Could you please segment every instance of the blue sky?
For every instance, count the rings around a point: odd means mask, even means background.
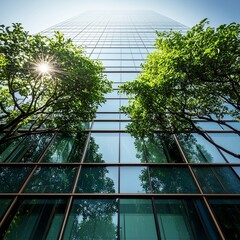
[[[209,17],[210,25],[215,27],[223,23],[229,23],[234,21],[240,23],[240,0],[0,0],[0,24],[9,25],[14,22],[19,22],[23,23],[24,28],[32,33],[35,33],[45,29],[55,24],[70,18],[88,10],[95,9],[136,9],[153,10],[163,14],[188,26],[191,27],[204,18]]]

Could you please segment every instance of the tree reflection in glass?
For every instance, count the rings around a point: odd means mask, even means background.
[[[164,166],[160,167],[150,167],[149,170],[142,171],[140,178],[142,182],[142,186],[145,190],[146,192],[151,190],[152,188],[153,193],[198,193],[199,191],[187,167],[167,167]],[[148,180],[150,177],[150,185],[148,184]]]
[[[71,192],[76,173],[76,167],[62,166],[39,166],[34,173],[28,182],[27,186],[25,187],[24,192],[32,192],[39,193],[46,192],[58,193]]]
[[[87,149],[86,155],[84,159],[84,162],[93,163],[91,162],[104,163],[114,163],[118,162],[119,144],[119,133],[92,133],[91,136]]]
[[[146,162],[155,163],[179,163],[183,162],[183,161],[173,136],[168,134],[158,133],[150,137],[142,139],[135,139],[136,156],[142,163]]]
[[[80,175],[77,186],[76,191],[76,192],[87,193],[113,193],[118,192],[118,169],[117,167],[95,166],[82,166],[81,168]],[[91,136],[87,151],[85,159],[85,162],[94,163],[106,163],[103,159],[103,154],[100,153],[98,144],[95,143],[95,139]]]
[[[225,163],[226,162],[219,152],[215,146],[211,144],[200,135],[198,134],[178,134],[178,139],[189,162],[192,163],[204,163],[221,162]]]
[[[82,167],[80,174],[80,177],[77,186],[76,192],[87,193],[114,193],[118,191],[117,186],[118,188],[118,168],[116,167]]]
[[[80,162],[85,144],[86,138],[88,136],[84,133],[70,134],[72,133],[58,133],[51,146],[50,147],[42,160],[42,162],[54,162],[58,163],[73,162]]]
[[[197,240],[208,239],[220,239],[216,228],[207,210],[203,201],[198,199],[156,199],[155,201],[158,223],[162,240],[184,240],[193,239]]]
[[[65,211],[67,201],[62,199],[24,199],[26,200],[17,202],[19,208],[15,208],[9,218],[10,224],[7,229],[3,239],[11,239],[24,240],[28,239],[41,240],[43,239],[48,240],[58,239],[58,234],[59,234]]]
[[[31,169],[31,167],[25,167],[7,166],[1,166],[0,169],[0,192],[4,193],[11,192],[18,192],[20,188]]]
[[[75,239],[88,240],[92,239],[97,240],[112,240],[117,239],[117,199],[75,199],[73,202],[67,222],[65,230],[63,240]]]

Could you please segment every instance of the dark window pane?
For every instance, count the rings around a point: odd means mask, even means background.
[[[37,168],[33,175],[30,179],[27,185],[24,190],[24,192],[34,192],[38,193],[45,192],[62,193],[67,192],[71,192],[72,190],[73,181],[74,181],[76,173],[76,167],[70,167],[56,166],[52,167],[48,166],[43,166]]]
[[[0,192],[18,192],[20,188],[31,169],[30,167],[17,167],[13,166],[9,167],[4,166],[0,167]]]
[[[5,142],[6,143],[0,144],[0,162],[4,162],[8,157],[15,149],[22,140],[23,138],[21,137],[19,138],[18,138],[14,140]]]
[[[221,167],[217,166],[215,167],[193,167],[193,169],[202,188],[205,193],[240,193],[240,181],[239,179],[233,170],[229,167]]]
[[[149,177],[148,168],[144,167],[121,167],[120,170],[120,192],[123,193],[142,193],[151,192],[149,180]]]
[[[235,240],[233,239],[239,240],[240,238],[240,200],[238,199],[213,199],[209,200],[210,205],[217,219],[219,225],[224,234],[226,239],[228,239]]]
[[[116,199],[85,199],[77,200],[76,198],[73,202],[67,222],[65,230],[63,240],[78,239],[87,239],[112,240],[117,239],[117,203]]]
[[[12,213],[12,217],[11,222],[5,234],[4,239],[15,239],[22,240],[29,239],[40,240],[44,239],[48,240],[57,239],[60,231],[61,226],[64,216],[66,205],[66,200],[56,199],[34,199],[30,200],[24,200],[17,209],[15,213]]]
[[[158,239],[157,236],[155,223],[153,213],[151,200],[145,199],[120,199],[120,239],[143,240],[153,240]]]
[[[50,140],[53,134],[49,133],[46,134],[30,135],[25,138],[24,139],[14,150],[5,160],[5,162],[35,162],[46,147]]]
[[[62,133],[58,134],[54,140],[54,141],[46,153],[43,159],[42,158],[42,162],[56,162],[60,163],[81,161],[81,157],[84,147],[86,139],[86,135],[82,134],[60,134]]]
[[[85,133],[77,133],[75,138],[74,141],[73,145],[71,149],[71,151],[68,157],[67,162],[80,162],[82,160],[82,156],[86,142],[87,138],[87,134]]]
[[[155,201],[158,221],[161,237],[162,240],[166,240],[171,239],[177,240],[194,239],[198,240],[205,239],[220,239],[217,232],[212,220],[211,220],[209,215],[203,202],[199,200],[195,200],[187,199],[186,200],[180,199],[160,199]]]
[[[201,135],[197,134],[179,134],[178,137],[180,143],[187,158],[189,162],[194,163],[214,163],[214,162],[218,163],[222,162],[224,163],[226,162],[215,146],[202,137]]]
[[[77,186],[76,192],[87,193],[114,193],[118,192],[118,168],[116,167],[82,167],[81,170],[80,175]]]
[[[118,162],[119,137],[119,133],[93,133],[91,136],[90,141],[87,148],[87,152],[85,157],[84,162],[97,163],[114,163]]]
[[[2,198],[0,200],[0,222],[1,220],[4,215],[4,214],[8,207],[12,199]]]
[[[190,172],[187,167],[150,167],[151,184],[154,193],[198,193],[199,191]]]

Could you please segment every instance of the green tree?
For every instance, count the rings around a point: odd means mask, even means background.
[[[81,122],[87,122],[93,118],[99,105],[105,102],[104,94],[111,91],[111,84],[103,73],[103,67],[100,62],[89,59],[85,54],[83,49],[74,45],[70,39],[65,39],[62,33],[56,32],[54,37],[50,38],[39,34],[35,35],[31,35],[23,29],[22,25],[17,23],[10,27],[0,26],[0,124],[0,132],[6,132],[2,141],[13,137],[16,132],[21,128],[25,127],[29,133],[40,129],[44,131],[56,129],[74,130],[83,128]]]
[[[232,23],[228,25],[222,25],[215,29],[205,25],[209,22],[205,19],[184,34],[174,31],[157,33],[157,39],[155,45],[155,51],[148,55],[147,60],[143,65],[143,70],[135,81],[126,83],[120,88],[122,92],[127,93],[130,98],[130,105],[122,108],[128,114],[129,114],[134,122],[127,128],[135,135],[144,135],[152,133],[155,130],[161,130],[173,132],[193,131],[198,132],[204,136],[210,142],[214,143],[207,135],[203,134],[200,128],[195,124],[194,120],[199,119],[225,125],[239,135],[239,131],[224,121],[224,117],[228,116],[234,119],[240,119],[240,99],[240,24]],[[221,149],[236,157],[240,157],[239,154],[233,153],[221,146],[216,145]]]

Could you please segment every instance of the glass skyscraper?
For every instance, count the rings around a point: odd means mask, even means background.
[[[171,19],[151,11],[128,11],[114,12],[88,12],[47,29],[40,34],[51,36],[57,30],[71,38],[75,44],[82,45],[90,58],[102,61],[105,67],[105,74],[113,83],[114,91],[106,95],[107,102],[99,108],[95,119],[89,123],[87,129],[78,133],[53,132],[20,138],[0,146],[0,239],[25,239],[56,239],[111,240],[115,239],[128,240],[147,240],[164,239],[168,240],[207,239],[240,239],[240,160],[223,152],[196,133],[172,135],[157,131],[153,138],[135,139],[125,131],[130,119],[118,109],[128,103],[126,96],[118,93],[118,86],[128,81],[134,80],[141,70],[141,65],[146,60],[147,54],[154,50],[156,31],[180,31],[184,34],[189,28]],[[210,138],[218,144],[222,144],[235,153],[240,153],[240,137],[229,129],[217,124],[196,120],[196,122]],[[231,119],[226,119],[230,125],[239,128],[239,123]]]

